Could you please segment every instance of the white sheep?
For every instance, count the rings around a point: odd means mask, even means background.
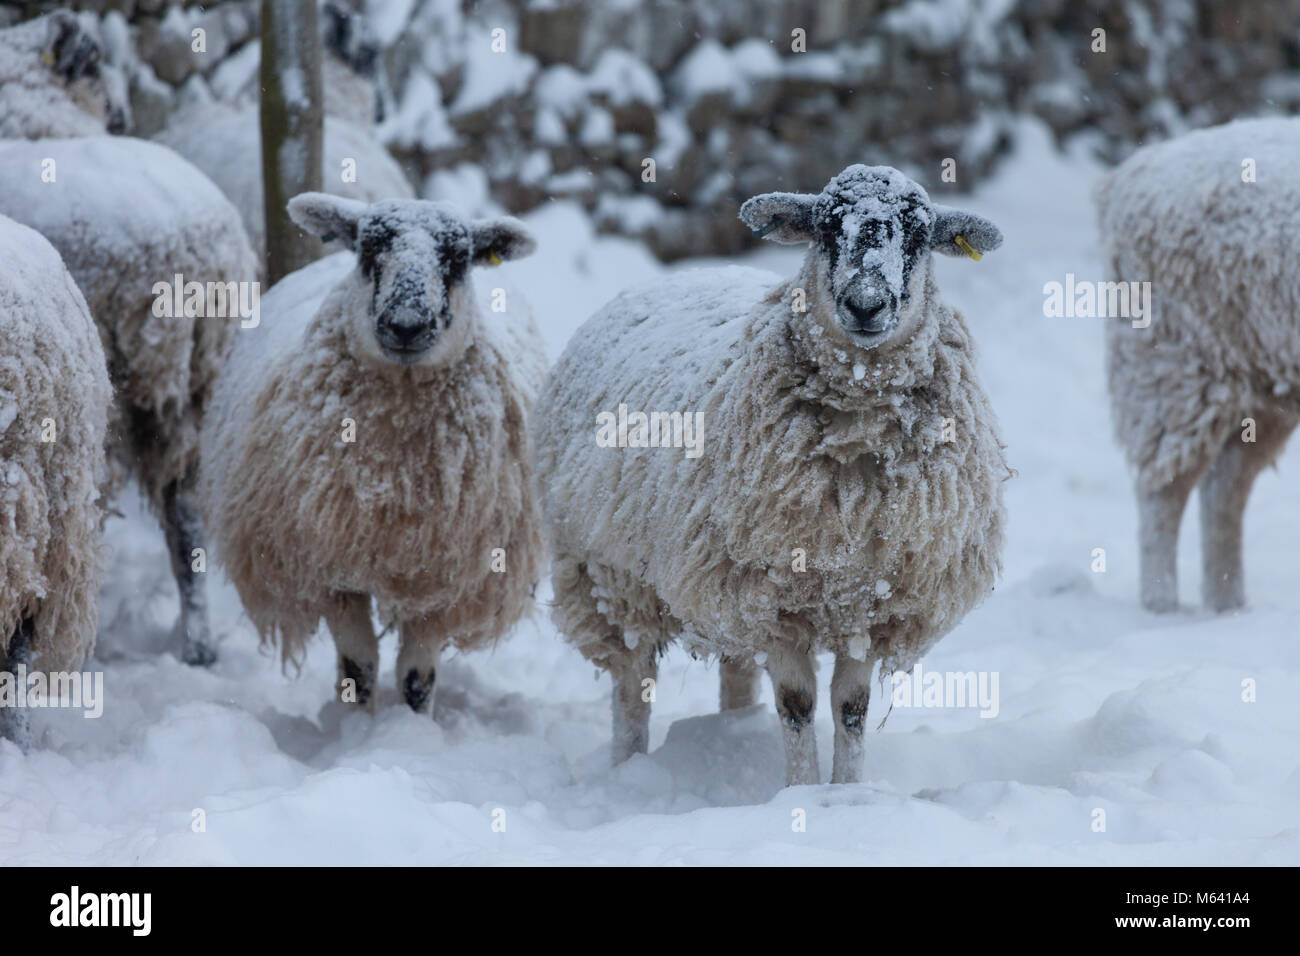
[[[1116,435],[1134,469],[1139,510],[1140,588],[1142,605],[1156,612],[1177,607],[1176,545],[1182,514],[1193,486],[1199,485],[1204,604],[1218,612],[1243,606],[1242,517],[1254,478],[1277,458],[1300,419],[1300,245],[1294,222],[1300,206],[1300,119],[1263,119],[1233,122],[1142,149],[1106,176],[1095,188],[1102,238],[1113,279],[1124,282],[1150,282],[1150,312],[1144,321],[1110,320],[1106,330],[1109,391]]]
[[[21,668],[47,672],[78,669],[95,642],[100,561],[98,550],[101,510],[97,484],[103,476],[106,417],[111,395],[104,355],[85,301],[53,247],[36,232],[0,215],[0,385],[0,595],[0,669],[22,689]],[[26,745],[25,710],[0,708],[0,735]]]
[[[319,4],[318,22],[321,38],[321,67],[324,114],[347,122],[356,128],[365,129],[384,119],[385,100],[390,97],[385,72],[380,62],[381,46],[367,16],[349,8],[345,3],[325,0]],[[216,68],[212,76],[212,87],[222,101],[234,105],[256,107],[260,96],[260,39],[254,38],[233,57]]]
[[[973,346],[963,317],[940,300],[929,251],[977,255],[1000,245],[1001,233],[979,216],[933,205],[923,189],[892,168],[856,166],[844,170],[818,195],[775,193],[756,196],[742,205],[741,218],[759,234],[784,243],[811,243],[801,271],[790,279],[743,267],[680,273],[619,295],[579,329],[554,369],[541,399],[535,442],[552,562],[556,624],[584,655],[612,673],[615,761],[648,747],[647,681],[656,677],[656,657],[671,640],[722,659],[723,709],[753,704],[758,663],[768,669],[782,722],[789,784],[816,782],[814,651],[832,651],[836,661],[831,687],[835,734],[833,782],[858,780],[872,665],[905,670],[991,590],[998,568],[1003,525],[1002,482],[1008,475],[992,410],[975,376]],[[632,413],[680,413],[692,450],[646,446],[653,438]],[[614,414],[629,419],[627,448],[609,448]]]
[[[326,0],[320,7],[324,104],[322,190],[368,203],[386,199],[413,199],[416,194],[398,163],[377,139],[372,126],[382,115],[378,42],[365,17],[341,4]],[[211,178],[237,207],[255,249],[265,258],[265,208],[260,155],[259,80],[255,69],[237,89],[227,91],[227,102],[212,102],[194,106],[175,117],[154,138],[180,153]],[[247,58],[247,66],[255,66],[259,53]]]
[[[116,134],[130,127],[131,113],[125,78],[120,70],[106,62],[99,42],[70,11],[60,10],[0,31],[0,139],[93,135],[107,129]]]
[[[97,137],[0,142],[0,212],[40,231],[58,250],[85,297],[99,329],[116,394],[110,425],[110,494],[132,473],[162,521],[182,604],[178,628],[181,658],[196,665],[210,663],[215,655],[208,628],[203,581],[203,541],[192,489],[197,477],[198,431],[215,377],[235,328],[257,321],[257,265],[233,205],[198,170],[162,146],[129,137]],[[204,293],[194,300],[185,285],[201,283]],[[174,306],[178,275],[183,301],[179,314]]]
[[[257,109],[253,105],[239,108],[213,103],[191,109],[174,120],[172,124],[157,135],[156,140],[172,148],[209,176],[235,205],[256,250],[265,255],[265,216],[260,147],[260,127]],[[323,188],[328,192],[365,202],[414,198],[415,193],[398,164],[368,130],[331,116],[325,116],[323,132]]]
[[[239,333],[203,430],[202,497],[205,518],[219,557],[264,642],[279,644],[285,662],[296,662],[323,617],[337,646],[340,697],[373,710],[378,651],[371,615],[371,598],[399,629],[398,686],[402,698],[416,711],[431,712],[437,663],[444,645],[470,650],[500,638],[529,610],[543,555],[528,451],[527,420],[544,371],[544,348],[523,299],[513,295],[501,317],[480,311],[469,269],[531,253],[535,243],[519,222],[508,218],[466,222],[446,203],[386,200],[372,205],[319,193],[305,193],[287,204],[293,220],[313,235],[339,237],[349,248],[287,276],[266,294],[262,326]]]

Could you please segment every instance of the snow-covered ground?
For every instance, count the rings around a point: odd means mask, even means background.
[[[0,863],[470,864],[474,863],[783,864],[1298,864],[1300,859],[1300,610],[1295,541],[1300,540],[1300,442],[1257,483],[1247,518],[1248,611],[1218,618],[1199,611],[1199,548],[1193,501],[1180,548],[1184,612],[1155,618],[1136,607],[1135,510],[1123,461],[1110,437],[1099,319],[1048,319],[1041,312],[1045,281],[1102,277],[1088,192],[1099,169],[1086,159],[1053,153],[1041,131],[1026,127],[1018,154],[966,204],[1000,223],[1006,245],[980,262],[942,260],[937,266],[945,292],[966,314],[982,348],[980,365],[1018,475],[1006,489],[1011,518],[1003,584],[922,662],[925,670],[997,672],[1000,712],[987,720],[974,709],[894,708],[883,728],[890,688],[874,685],[864,784],[783,789],[783,755],[769,688],[754,710],[718,715],[716,667],[673,652],[661,668],[649,755],[608,767],[609,684],[558,638],[542,612],[492,652],[453,658],[440,670],[435,723],[399,705],[392,675],[396,641],[385,637],[380,710],[373,719],[331,702],[335,655],[328,637],[319,637],[299,677],[283,676],[274,657],[260,651],[232,589],[214,573],[209,590],[223,658],[211,672],[189,669],[164,651],[176,601],[161,536],[133,500],[110,526],[112,555],[96,664],[105,671],[106,709],[97,721],[68,710],[35,712],[40,747],[26,756],[0,742]],[[580,211],[558,204],[527,217],[541,239],[539,254],[502,271],[531,297],[557,354],[580,321],[620,288],[662,269],[635,243],[593,237]],[[829,667],[823,661],[818,725],[824,773],[830,767]],[[748,258],[756,265],[792,272],[801,251],[771,247]],[[1092,572],[1094,548],[1106,549],[1106,572]],[[196,808],[206,814],[205,832],[192,828]],[[1254,682],[1256,700],[1243,701],[1244,681]]]

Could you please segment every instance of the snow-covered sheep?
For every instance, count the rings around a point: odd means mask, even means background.
[[[384,71],[380,62],[380,43],[368,19],[362,14],[352,10],[342,3],[327,0],[320,7],[319,19],[322,30],[322,81],[326,91],[325,112],[363,129],[384,119],[386,87]]]
[[[366,16],[335,0],[326,0],[319,5],[318,21],[321,37],[321,65],[324,113],[364,130],[384,119],[386,100],[391,97],[380,61],[381,45]],[[256,106],[260,93],[260,40],[254,39],[214,71],[212,85],[220,100],[236,106]]]
[[[178,152],[210,177],[237,208],[255,249],[265,256],[265,213],[260,148],[260,128],[257,107],[236,108],[215,103],[188,110],[155,138]],[[334,117],[325,116],[323,132],[323,186],[328,192],[369,203],[385,199],[412,199],[416,194],[397,163],[367,129]]]
[[[480,311],[469,269],[527,255],[535,244],[521,224],[511,219],[464,221],[448,203],[388,200],[371,205],[321,193],[305,193],[287,205],[294,221],[314,235],[339,237],[352,251],[337,253],[287,276],[264,297],[262,326],[240,333],[217,388],[203,434],[202,501],[215,550],[264,642],[279,644],[285,662],[296,662],[323,617],[337,644],[340,699],[373,708],[378,649],[371,616],[371,598],[400,631],[397,679],[401,697],[416,711],[431,711],[437,662],[444,645],[469,650],[495,641],[529,610],[543,555],[528,449],[527,420],[544,372],[544,347],[522,298],[509,296],[502,316]]]
[[[20,666],[47,672],[77,669],[94,646],[101,561],[98,550],[101,510],[97,484],[103,476],[106,417],[111,395],[103,351],[85,301],[54,248],[33,230],[0,215],[0,419],[0,668],[17,677]],[[24,710],[0,709],[0,735],[25,743]]]
[[[99,42],[70,11],[60,10],[0,31],[0,139],[95,135],[106,131],[120,133],[129,127],[131,114],[125,78],[120,71],[106,62]]]
[[[197,478],[198,431],[215,377],[237,327],[257,321],[257,265],[233,205],[199,171],[163,146],[127,137],[97,137],[0,142],[0,212],[40,231],[59,252],[86,299],[100,333],[116,395],[109,428],[110,494],[132,473],[162,522],[181,598],[181,658],[192,663],[209,663],[214,656],[207,623],[201,561],[193,549],[204,547],[192,487]],[[203,284],[197,296],[191,283]]]
[[[1204,603],[1219,612],[1243,605],[1242,518],[1254,477],[1277,458],[1300,419],[1300,241],[1294,224],[1300,205],[1300,119],[1263,119],[1236,122],[1142,149],[1106,176],[1095,189],[1102,237],[1113,279],[1122,282],[1150,282],[1150,312],[1143,321],[1110,320],[1106,331],[1109,390],[1116,435],[1135,471],[1139,513],[1141,603],[1155,612],[1177,607],[1176,546],[1181,517],[1192,488],[1199,485]]]
[[[537,466],[551,548],[556,623],[571,643],[613,676],[614,760],[646,750],[649,711],[643,682],[656,674],[656,656],[673,640],[722,660],[722,707],[747,706],[755,700],[758,663],[769,671],[782,723],[790,784],[819,779],[813,727],[815,707],[814,651],[835,653],[831,691],[835,728],[833,781],[859,779],[871,666],[906,670],[991,590],[998,570],[1003,528],[1002,482],[1008,475],[992,410],[975,376],[973,346],[964,319],[940,299],[929,252],[977,255],[1000,245],[999,230],[979,216],[931,204],[925,190],[892,168],[855,165],[833,178],[820,194],[770,193],[748,199],[739,215],[756,233],[784,243],[811,243],[800,273],[789,279],[744,267],[681,273],[619,295],[575,333],[538,403]],[[657,447],[634,413],[680,415],[681,432],[658,419],[659,443],[694,443],[691,449]],[[610,416],[628,417],[626,449],[614,434]]]

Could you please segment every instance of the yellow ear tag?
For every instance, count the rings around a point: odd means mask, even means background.
[[[969,257],[975,261],[982,261],[982,254],[975,250],[962,235],[955,235],[954,241]]]
[[[40,56],[41,63],[47,66],[53,65],[55,62],[55,58],[52,52],[47,51]]]
[[[488,256],[488,262],[493,266],[498,266],[502,263],[502,259],[496,254],[495,250],[490,250]]]

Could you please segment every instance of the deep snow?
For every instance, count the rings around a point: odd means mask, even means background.
[[[1017,156],[971,198],[952,198],[922,175],[935,200],[968,206],[1001,226],[1006,244],[981,262],[935,257],[941,287],[966,315],[981,347],[980,367],[1018,475],[1006,488],[1010,522],[1004,583],[922,662],[926,671],[998,671],[1000,713],[983,720],[974,709],[894,709],[884,725],[889,689],[873,684],[864,785],[782,788],[784,760],[769,688],[753,710],[716,715],[717,668],[674,651],[661,667],[649,755],[609,769],[609,685],[555,636],[543,613],[491,652],[452,658],[440,672],[435,724],[399,705],[392,675],[395,640],[384,638],[379,715],[372,719],[332,703],[333,644],[318,636],[299,678],[286,677],[257,641],[218,571],[210,581],[214,632],[225,637],[214,671],[193,670],[165,652],[176,602],[161,535],[130,497],[109,529],[110,559],[96,664],[106,672],[106,709],[97,721],[73,711],[37,711],[33,724],[44,745],[26,756],[0,742],[0,863],[381,863],[1300,864],[1300,650],[1294,542],[1300,538],[1300,443],[1258,481],[1245,522],[1248,610],[1219,618],[1196,610],[1200,573],[1194,501],[1179,548],[1184,612],[1159,618],[1137,609],[1135,510],[1122,458],[1111,439],[1102,367],[1102,319],[1045,319],[1042,286],[1067,274],[1102,279],[1088,190],[1100,170],[1084,158],[1053,153],[1041,129],[1025,127]],[[555,355],[581,320],[621,288],[661,268],[633,242],[594,237],[575,208],[557,204],[526,217],[541,241],[538,254],[499,273],[528,294]],[[818,727],[823,767],[830,766],[829,666],[822,662]],[[803,250],[766,248],[745,262],[793,274]],[[1106,573],[1089,570],[1097,547],[1106,549]],[[206,811],[206,833],[190,828],[194,809]],[[1257,703],[1241,700],[1246,679],[1256,682]],[[1106,832],[1093,832],[1095,808],[1106,810]],[[795,809],[806,810],[806,832],[792,829]]]

